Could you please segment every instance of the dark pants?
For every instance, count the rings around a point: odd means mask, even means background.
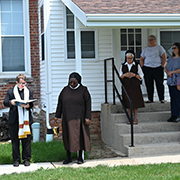
[[[20,139],[22,143],[22,158],[23,160],[27,160],[30,161],[31,157],[31,135],[28,135],[27,138],[19,139],[18,137],[19,125],[18,121],[15,121],[14,124],[9,124],[9,130],[11,138],[12,148],[12,153],[14,162],[17,161],[21,162],[20,151]]]
[[[164,68],[161,66],[160,66],[156,68],[154,68],[143,66],[143,70],[145,82],[147,90],[148,95],[148,99],[153,102],[154,86],[154,82],[155,80],[158,96],[160,101],[163,100],[164,100],[164,87],[163,83],[164,79]]]
[[[168,86],[169,88],[169,92],[171,100],[171,115],[174,116],[179,117],[180,115],[180,92],[177,88],[177,86]]]

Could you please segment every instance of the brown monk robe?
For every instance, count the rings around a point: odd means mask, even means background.
[[[67,157],[63,164],[68,164],[71,162],[70,153],[79,151],[80,155],[78,156],[82,156],[82,150],[89,151],[90,151],[91,147],[90,146],[90,140],[89,123],[85,123],[91,119],[91,98],[89,93],[86,87],[82,85],[81,84],[78,79],[78,77],[76,78],[72,72],[73,75],[70,75],[69,81],[69,85],[65,87],[64,88],[61,92],[59,96],[57,108],[55,117],[60,119],[62,114],[62,123],[63,141],[65,149],[67,152]],[[79,157],[78,160],[79,164],[83,163],[83,161],[82,157]]]
[[[135,60],[135,53],[131,50],[127,50],[125,54],[125,62],[121,65],[120,72],[120,76],[122,80],[122,82],[124,86],[132,101],[133,111],[134,115],[133,120],[133,124],[138,124],[137,114],[138,110],[138,108],[140,108],[144,107],[144,103],[142,94],[140,86],[140,82],[142,79],[144,75],[141,68],[137,63]],[[122,95],[124,104],[128,111],[129,115],[131,115],[130,108],[130,102],[127,97],[124,91],[124,89],[122,89]],[[130,122],[127,123],[130,124]]]
[[[125,78],[121,81],[123,81],[123,85],[124,85],[129,95],[132,100],[133,104],[133,109],[136,108],[140,108],[144,107],[144,103],[141,90],[140,85],[140,80],[134,77],[132,78]],[[130,103],[123,89],[122,91],[123,101],[125,105],[126,108],[130,108]],[[137,65],[133,65],[130,72],[132,72],[136,74],[137,74]],[[122,68],[123,74],[127,72],[128,72],[128,67],[125,65],[123,65]]]

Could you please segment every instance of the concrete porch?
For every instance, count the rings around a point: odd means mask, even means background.
[[[163,104],[157,102],[149,104],[145,104],[146,108],[139,109],[138,116],[138,120],[139,124],[134,126],[134,147],[129,147],[131,143],[131,133],[130,125],[127,125],[127,118],[121,105],[103,104],[101,106],[101,130],[102,140],[108,145],[119,151],[129,157],[141,157],[165,155],[175,155],[180,154],[180,123],[167,122],[167,120],[170,116],[170,104],[171,103],[167,102]]]

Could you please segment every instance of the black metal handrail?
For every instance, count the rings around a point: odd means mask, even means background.
[[[122,105],[128,119],[131,125],[131,143],[130,147],[134,147],[134,140],[133,123],[133,114],[132,101],[127,92],[125,88],[119,75],[119,73],[114,63],[114,58],[112,57],[113,58],[108,58],[104,60],[104,74],[105,90],[105,103],[109,103],[107,101],[107,84],[108,82],[112,82],[113,84],[113,102],[114,106],[116,104],[115,99],[115,91],[117,95],[117,96],[119,99]],[[117,76],[127,97],[130,103],[130,117],[125,106],[118,90],[115,84],[115,72]],[[112,79],[110,80],[107,79],[107,61],[111,61],[110,60],[112,61]]]

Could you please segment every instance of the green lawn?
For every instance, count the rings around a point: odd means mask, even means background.
[[[111,180],[170,180],[180,180],[180,163],[174,164],[168,163],[166,164],[150,165],[128,166],[116,166],[112,167],[104,166],[98,166],[94,168],[83,168],[81,167],[77,168],[61,167],[63,168],[49,169],[45,170],[42,168],[34,172],[24,173],[19,174],[15,173],[8,175],[4,175],[0,176],[0,180],[17,180],[21,179],[26,180],[76,180],[74,179],[81,180]],[[64,160],[66,156],[66,152],[64,149],[63,143],[60,141],[47,142],[49,143],[43,142],[32,143],[32,157],[31,162],[56,162]],[[12,155],[11,144],[10,143],[6,144],[0,144],[0,164],[13,164]],[[73,160],[77,158],[77,154],[73,152],[72,156]],[[85,153],[85,158],[87,158],[89,154]]]
[[[54,162],[63,161],[66,157],[66,152],[63,145],[62,141],[52,141],[50,142],[40,142],[32,143],[31,146],[31,151],[32,157],[31,161],[32,163],[39,162]],[[0,144],[0,164],[13,164],[12,152],[12,148],[11,143],[7,143],[5,144]],[[72,159],[77,159],[77,153],[72,153]],[[85,159],[87,158],[88,154],[89,153],[85,152]]]
[[[17,180],[21,179],[26,180],[77,180],[130,180],[179,180],[180,178],[180,164],[174,164],[169,163],[165,164],[151,165],[127,166],[108,167],[106,166],[98,166],[94,168],[73,168],[65,167],[54,169],[47,169],[49,170],[40,169],[32,173],[26,173],[16,174],[16,173],[9,175],[4,175],[0,176],[0,180]]]

